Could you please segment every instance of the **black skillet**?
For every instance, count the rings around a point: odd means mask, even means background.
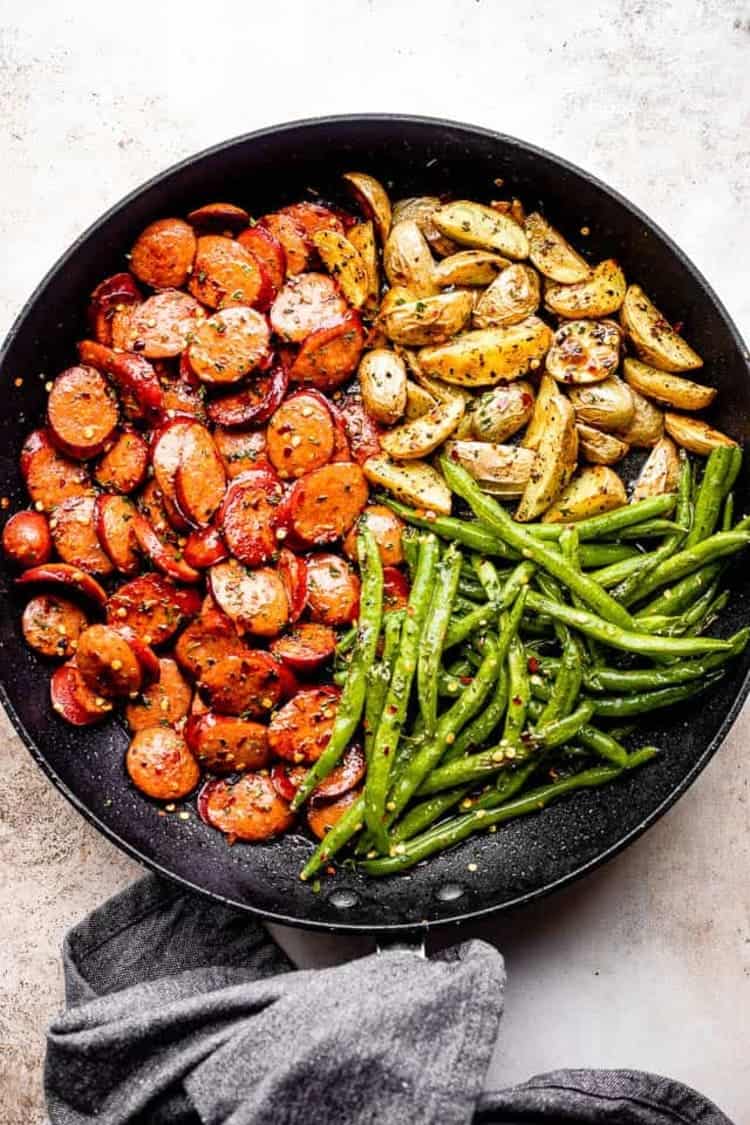
[[[750,417],[750,383],[746,350],[726,311],[699,272],[648,218],[598,180],[544,151],[487,130],[432,119],[374,115],[323,119],[277,126],[219,145],[170,169],[127,197],[92,226],[57,263],[22,310],[1,353],[5,406],[0,419],[2,490],[13,510],[26,504],[17,459],[24,435],[43,418],[45,379],[75,361],[74,342],[83,335],[87,295],[101,278],[124,267],[124,253],[147,222],[217,199],[236,201],[256,215],[317,191],[325,199],[341,198],[340,173],[354,168],[371,172],[386,182],[394,197],[426,193],[485,199],[518,194],[529,208],[541,207],[591,258],[618,257],[628,277],[642,284],[671,320],[684,322],[686,339],[705,357],[705,379],[719,388],[715,422],[738,439],[746,439]],[[633,840],[682,794],[722,743],[750,687],[750,652],[737,662],[716,690],[696,704],[661,713],[645,734],[665,750],[658,762],[606,789],[584,792],[538,815],[507,825],[496,835],[472,839],[405,876],[371,882],[343,868],[316,893],[297,876],[311,845],[303,836],[289,836],[268,845],[230,847],[192,813],[188,821],[165,815],[131,788],[122,769],[126,735],[117,724],[80,730],[66,725],[49,709],[48,671],[23,643],[19,625],[22,602],[6,570],[1,576],[4,607],[0,628],[0,674],[3,703],[33,756],[67,798],[113,842],[147,866],[194,889],[277,922],[312,928],[386,932],[460,921],[529,901],[583,874]],[[732,572],[733,598],[722,629],[726,633],[750,622],[750,577],[745,564]],[[737,488],[738,508],[744,509],[749,487],[746,472]]]

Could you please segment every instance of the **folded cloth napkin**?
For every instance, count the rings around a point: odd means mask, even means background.
[[[434,1125],[613,1122],[617,1125],[732,1125],[720,1111],[694,1092],[665,1078],[630,1072],[561,1071],[540,1076],[510,1090],[481,1092],[500,1021],[505,974],[501,955],[486,943],[473,941],[428,960],[399,947],[326,970],[297,971],[252,918],[148,876],[103,906],[68,934],[64,949],[66,1010],[49,1028],[45,1080],[51,1125],[371,1125]]]

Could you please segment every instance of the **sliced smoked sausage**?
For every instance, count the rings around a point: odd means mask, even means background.
[[[306,815],[308,824],[314,835],[320,840],[333,828],[360,796],[360,790],[353,789],[329,801],[316,801],[309,804]]]
[[[154,221],[140,234],[131,251],[130,267],[139,280],[155,289],[179,288],[184,285],[191,272],[196,250],[196,238],[192,227],[181,219],[168,218]]]
[[[234,621],[240,633],[247,632],[260,637],[275,637],[283,630],[289,620],[289,604],[284,583],[277,571],[269,567],[261,567],[251,570],[246,568],[233,559],[216,565],[209,571],[209,581],[212,594],[220,608]]]
[[[47,401],[47,416],[50,433],[54,442],[64,454],[82,460],[91,458],[102,452],[116,431],[119,416],[116,395],[104,378],[95,368],[80,365],[72,367],[61,373],[54,381]]]
[[[237,241],[220,235],[206,235],[198,238],[196,258],[188,287],[195,298],[210,308],[219,309],[239,305],[261,308],[267,307],[273,290],[261,264],[256,257]]]
[[[50,697],[53,710],[69,723],[76,726],[89,725],[106,719],[113,710],[113,703],[95,692],[85,683],[74,657],[56,669],[51,678],[50,685]]]
[[[106,698],[126,697],[140,690],[143,679],[142,668],[134,649],[124,637],[111,626],[96,624],[86,629],[79,637],[76,655],[76,661],[84,680],[91,690]]]
[[[185,727],[185,736],[189,746],[203,768],[213,773],[224,774],[247,770],[256,770],[265,767],[269,760],[268,736],[266,727],[256,722],[233,716],[219,714],[209,711],[203,714],[191,716]]]
[[[276,411],[270,419],[267,429],[267,456],[281,479],[296,478],[324,465],[332,458],[335,446],[335,428],[330,409],[325,400],[313,392],[301,392],[289,397]]]
[[[63,561],[90,574],[104,576],[111,574],[113,570],[112,563],[102,547],[96,529],[96,500],[92,495],[66,500],[54,509],[50,517],[50,529],[55,549]]]
[[[357,368],[365,342],[365,336],[359,316],[355,312],[350,312],[337,323],[319,328],[306,337],[289,371],[290,381],[311,385],[323,391],[334,389],[346,381]]]
[[[307,556],[307,603],[312,620],[328,626],[336,626],[348,624],[356,619],[359,611],[360,581],[352,568],[345,560],[334,554],[325,553]]]
[[[149,359],[167,358],[179,355],[189,342],[201,321],[205,318],[205,312],[197,301],[188,294],[176,289],[165,289],[149,298],[141,304],[123,308],[117,311],[112,320],[112,333],[113,347],[138,353]]]
[[[269,727],[269,746],[274,755],[292,763],[312,763],[318,759],[329,742],[338,707],[339,691],[331,686],[322,686],[301,691],[273,715]]]
[[[42,513],[35,511],[23,511],[13,514],[3,528],[2,539],[3,550],[7,559],[18,566],[27,568],[46,563],[52,555],[52,540],[48,520]]]
[[[179,588],[166,577],[155,574],[144,574],[119,587],[108,600],[106,607],[107,621],[114,626],[128,626],[147,644],[157,646],[171,639],[182,625],[191,618],[197,616],[201,607],[200,599],[196,591]]]
[[[70,658],[75,652],[80,635],[88,627],[88,620],[83,610],[73,602],[55,594],[40,594],[31,599],[25,608],[22,618],[22,628],[25,639],[31,648],[43,656],[55,658]]]
[[[344,539],[343,548],[348,557],[355,561],[357,560],[357,536],[358,528],[365,524],[375,538],[383,565],[388,566],[398,565],[403,562],[402,533],[404,529],[404,522],[385,505],[367,505],[356,523]]]
[[[174,800],[187,796],[197,785],[200,779],[200,770],[183,737],[167,724],[148,727],[138,731],[131,742],[126,755],[126,768],[132,782],[141,792],[156,800]]]
[[[288,830],[293,824],[295,819],[289,805],[276,791],[269,777],[262,773],[249,772],[243,774],[235,781],[220,779],[209,782],[201,792],[199,799],[199,809],[204,820],[213,827],[226,834],[230,841],[239,840],[250,842],[260,842],[274,837]]]
[[[331,542],[348,532],[367,503],[368,486],[361,468],[353,463],[340,462],[328,465],[311,472],[296,482],[289,497],[289,516],[291,529],[304,543],[319,544]]]
[[[237,559],[249,566],[258,566],[270,559],[278,548],[277,530],[284,490],[274,472],[267,469],[253,469],[229,488],[218,519],[228,548]]]
[[[285,342],[298,343],[306,339],[311,333],[340,321],[348,313],[348,305],[333,280],[325,274],[311,272],[299,274],[290,278],[279,292],[271,306],[270,315],[271,325],[275,333]]]
[[[286,257],[283,246],[270,230],[257,224],[240,233],[237,240],[244,248],[251,252],[264,269],[273,291],[273,296],[282,287],[286,273]]]
[[[20,460],[21,470],[30,496],[37,510],[49,512],[66,500],[93,495],[93,487],[86,467],[67,458],[56,449],[46,430],[35,430],[28,436],[23,446]]]
[[[128,703],[125,714],[129,727],[133,732],[164,722],[174,726],[187,716],[190,710],[193,693],[175,661],[167,657],[161,657],[159,661],[159,679],[143,690],[137,700]]]
[[[230,655],[203,669],[198,684],[200,692],[213,709],[224,714],[258,717],[267,715],[278,702],[281,695],[281,678],[279,664],[269,653],[246,649],[242,655]]]
[[[219,310],[203,321],[196,329],[188,349],[188,359],[192,372],[204,383],[215,386],[224,386],[237,382],[257,368],[269,355],[270,329],[264,316],[253,308],[233,307]]]
[[[117,434],[113,443],[104,452],[97,463],[93,473],[97,482],[104,490],[126,494],[132,492],[142,484],[146,476],[149,460],[149,452],[148,445],[144,438],[134,430],[126,429]]]

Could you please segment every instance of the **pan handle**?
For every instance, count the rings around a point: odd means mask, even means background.
[[[426,959],[426,934],[422,932],[412,934],[400,934],[392,939],[385,936],[378,938],[376,942],[376,953],[380,954],[392,950],[399,950],[412,953],[416,956]]]

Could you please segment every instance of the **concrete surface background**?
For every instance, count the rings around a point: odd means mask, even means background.
[[[0,277],[0,329],[3,333],[37,280],[80,230],[141,180],[210,143],[273,122],[335,111],[400,111],[449,116],[493,127],[548,147],[595,172],[633,199],[675,237],[720,292],[746,337],[750,337],[750,291],[745,280],[750,216],[750,6],[733,0],[606,0],[575,6],[540,0],[521,5],[489,0],[330,0],[324,5],[278,0],[268,5],[216,0],[208,8],[133,0],[122,10],[85,0],[69,5],[0,0],[0,240],[5,249]],[[706,1091],[739,1123],[750,1120],[750,925],[747,876],[750,854],[746,710],[718,757],[678,807],[627,853],[569,892],[476,930],[507,953],[510,977],[505,1018],[489,1080],[503,1085],[547,1068],[565,1065],[638,1066],[671,1074]],[[58,950],[66,928],[138,874],[138,868],[92,831],[48,785],[3,720],[0,855],[0,1119],[7,1125],[43,1121],[40,1075],[44,1027],[62,1000]],[[365,947],[286,932],[279,936],[301,964],[330,962]]]

